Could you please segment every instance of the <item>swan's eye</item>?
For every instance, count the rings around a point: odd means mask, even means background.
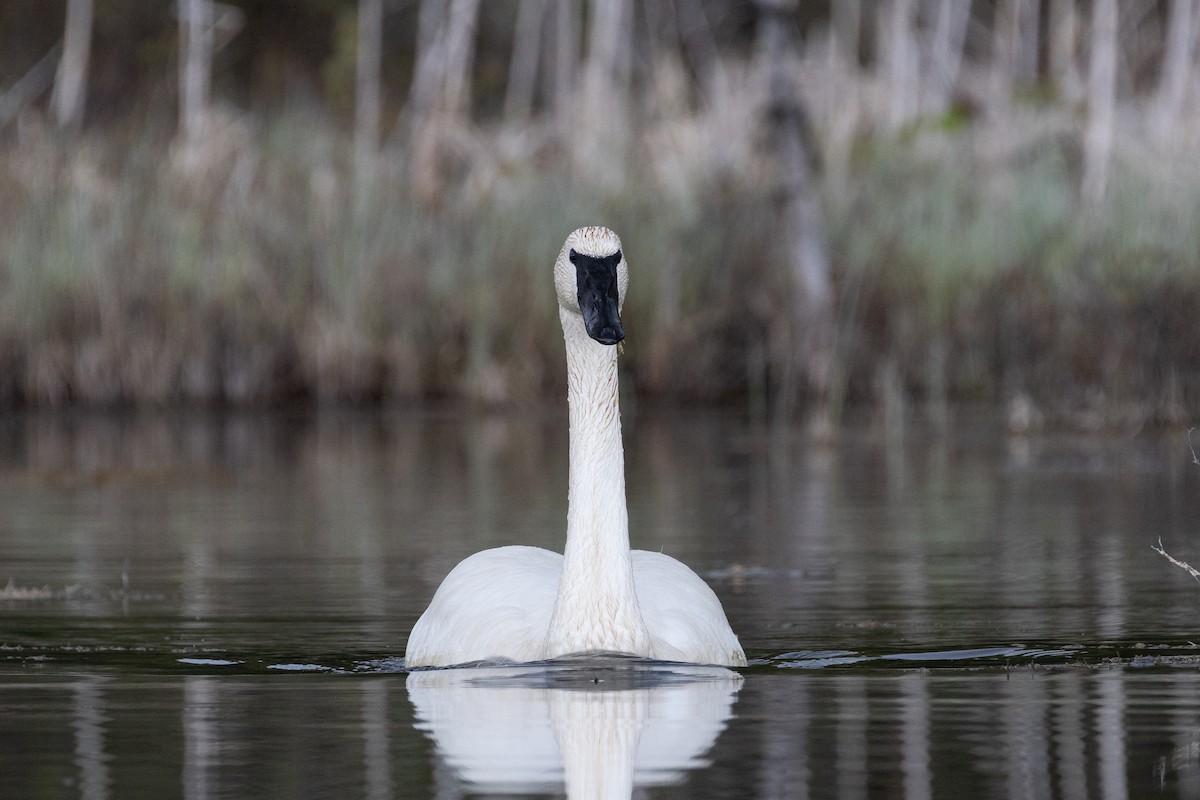
[[[578,259],[579,257],[577,252],[572,248],[569,253],[569,259],[571,263],[577,266],[579,265]]]

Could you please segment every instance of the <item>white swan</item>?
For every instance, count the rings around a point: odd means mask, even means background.
[[[567,355],[570,434],[567,538],[564,555],[529,546],[506,546],[479,552],[463,560],[448,574],[409,636],[405,657],[406,666],[447,666],[486,660],[536,661],[574,653],[604,651],[687,663],[744,666],[747,659],[711,587],[682,563],[660,552],[630,551],[618,395],[617,345],[624,336],[619,314],[628,283],[628,270],[617,235],[605,227],[585,227],[570,233],[554,266],[554,277]]]

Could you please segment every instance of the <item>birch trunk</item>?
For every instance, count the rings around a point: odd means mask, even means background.
[[[1081,192],[1085,204],[1094,209],[1103,203],[1107,188],[1112,147],[1115,107],[1118,13],[1117,0],[1095,0],[1092,9],[1091,35],[1087,97],[1088,111],[1084,141],[1084,159]]]
[[[442,108],[452,116],[469,115],[472,83],[471,76],[475,50],[475,36],[478,19],[479,0],[452,0],[449,16],[447,21],[445,67],[442,97]]]
[[[629,49],[621,47],[625,18],[630,12],[627,0],[591,0],[591,24],[587,57],[584,67],[583,84],[584,103],[593,106],[606,102],[619,93],[622,74],[627,66],[621,56]]]
[[[414,132],[424,123],[435,105],[443,73],[446,49],[445,40],[447,21],[447,0],[422,0],[419,10],[416,64],[407,105],[409,121]]]
[[[357,174],[361,177],[369,174],[377,152],[381,103],[380,77],[383,15],[382,0],[359,0],[357,27],[355,134],[355,160]]]
[[[938,113],[944,111],[949,105],[958,77],[962,61],[967,26],[970,19],[970,0],[942,0],[938,2],[930,2],[927,7],[932,6],[936,13],[929,58],[928,73],[924,81],[926,88],[923,99],[924,112]]]
[[[572,111],[574,120],[568,140],[573,146],[574,163],[584,179],[614,189],[622,184],[624,179],[624,159],[628,134],[626,125],[612,120],[626,120],[628,105],[626,96],[628,68],[626,27],[631,11],[628,0],[591,0],[591,22],[587,56],[584,62],[579,106]]]
[[[994,64],[1010,86],[1014,83],[1029,84],[1037,78],[1038,50],[1038,21],[1040,12],[1037,0],[1001,0],[996,7],[993,28],[993,54]]]
[[[916,73],[917,55],[913,32],[914,0],[892,0],[880,10],[883,27],[880,38],[885,51],[887,98],[886,126],[894,131],[913,119],[918,109],[916,94]]]
[[[1166,47],[1157,94],[1155,127],[1160,136],[1170,135],[1178,124],[1185,102],[1188,89],[1195,75],[1194,59],[1196,32],[1197,0],[1172,0],[1169,12]]]
[[[470,114],[471,74],[474,57],[475,34],[480,0],[425,0],[420,8],[419,23],[421,43],[416,72],[410,95],[409,111],[412,136],[412,161],[411,176],[414,193],[428,202],[437,198],[443,187],[441,144],[448,126]]]
[[[209,100],[212,56],[213,10],[210,0],[181,0],[180,35],[182,54],[180,66],[180,127],[186,143],[194,143],[199,139]]]
[[[56,78],[52,103],[59,128],[72,128],[77,126],[82,119],[86,98],[86,89],[93,22],[93,0],[68,0],[62,54]]]

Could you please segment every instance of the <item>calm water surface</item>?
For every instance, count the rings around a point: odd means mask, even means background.
[[[566,512],[566,415],[486,416],[399,412],[258,417],[27,416],[0,421],[0,796],[25,798],[210,797],[439,797],[535,794],[580,797],[961,797],[1200,797],[1200,585],[1149,549],[1158,538],[1177,556],[1200,564],[1200,476],[1183,431],[1166,437],[1008,439],[984,416],[963,415],[946,431],[914,426],[889,436],[868,420],[850,425],[835,446],[817,446],[798,429],[775,428],[712,412],[627,419],[628,492],[634,545],[669,552],[693,566],[716,588],[752,662],[739,673],[623,660],[406,673],[401,658],[408,631],[444,574],[461,558],[484,547],[517,542],[561,549]]]

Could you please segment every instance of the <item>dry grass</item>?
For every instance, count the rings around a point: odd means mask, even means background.
[[[745,76],[722,96],[698,105],[679,98],[647,106],[615,184],[591,182],[553,135],[534,123],[524,129],[447,127],[436,154],[439,190],[415,200],[404,149],[385,151],[370,177],[354,179],[350,136],[307,107],[269,120],[217,115],[200,151],[180,152],[151,120],[134,120],[63,143],[33,120],[0,147],[0,403],[11,406],[222,404],[255,405],[308,401],[369,403],[418,398],[468,398],[502,404],[560,395],[562,350],[547,274],[564,235],[579,224],[606,223],[622,233],[633,268],[625,361],[642,395],[674,399],[763,401],[783,367],[771,338],[791,314],[789,279],[775,237],[776,204],[757,149],[754,82]],[[887,397],[1019,403],[1030,419],[1095,427],[1178,423],[1200,412],[1200,343],[1193,312],[1200,304],[1200,168],[1173,149],[1142,147],[1136,127],[1120,131],[1109,201],[1099,214],[1083,214],[1078,198],[1078,137],[1055,106],[1023,108],[1004,147],[997,144],[995,123],[950,114],[922,120],[896,134],[849,126],[851,146],[835,136],[849,101],[816,115],[828,233],[837,290],[837,393],[851,403]]]

